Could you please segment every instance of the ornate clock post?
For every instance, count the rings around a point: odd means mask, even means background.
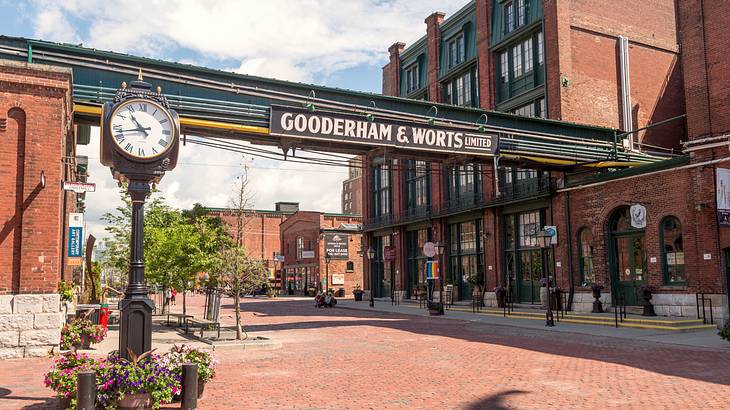
[[[121,89],[117,90],[113,103],[105,103],[102,114],[101,159],[102,164],[111,168],[112,174],[116,180],[126,183],[132,203],[130,271],[124,299],[120,303],[121,320],[120,325],[119,352],[122,357],[128,358],[128,348],[138,354],[151,350],[151,326],[153,302],[148,296],[148,290],[144,278],[144,252],[143,247],[144,225],[144,201],[151,191],[150,184],[159,182],[165,172],[175,167],[178,154],[179,119],[176,112],[170,108],[159,87],[153,92],[149,83],[143,82],[141,72],[138,79],[130,84],[129,89],[124,82]]]

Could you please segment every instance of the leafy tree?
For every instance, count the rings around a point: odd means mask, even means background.
[[[244,331],[241,323],[240,304],[240,299],[241,295],[257,290],[264,284],[268,282],[268,272],[262,261],[250,258],[242,247],[238,246],[233,246],[221,250],[215,259],[213,265],[212,273],[220,283],[224,283],[232,294],[235,306],[236,330],[236,339],[240,340]]]

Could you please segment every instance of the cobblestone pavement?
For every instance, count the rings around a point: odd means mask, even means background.
[[[251,335],[271,337],[283,343],[279,350],[219,350],[218,376],[205,388],[205,396],[199,403],[201,409],[272,409],[285,408],[308,409],[447,409],[727,409],[730,395],[730,352],[609,337],[559,333],[454,320],[342,309],[315,309],[309,301],[281,299],[245,299],[243,303],[244,320]],[[0,361],[0,408],[53,408],[51,392],[42,386],[42,375],[51,359],[27,359]],[[228,300],[222,309],[223,322],[232,323],[232,304]],[[200,312],[201,299],[196,297],[190,299],[191,311]]]

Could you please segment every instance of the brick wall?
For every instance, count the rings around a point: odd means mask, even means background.
[[[683,80],[677,41],[674,6],[672,2],[660,1],[636,2],[625,0],[614,2],[587,0],[576,0],[569,2],[545,2],[545,35],[548,107],[549,118],[617,128],[622,128],[620,75],[617,39],[620,35],[628,38],[630,43],[629,56],[631,99],[635,128],[683,114],[685,109],[682,91]],[[639,142],[677,149],[684,132],[684,122],[680,120],[637,135]],[[562,83],[563,79],[567,80],[567,86]]]
[[[427,27],[427,56],[428,60],[427,67],[428,100],[437,102],[441,100],[441,95],[440,84],[438,80],[438,75],[440,66],[439,62],[441,33],[439,27],[445,18],[445,14],[441,12],[435,12],[425,19]]]
[[[274,252],[278,252],[281,248],[280,241],[280,234],[279,225],[287,218],[288,214],[273,212],[265,212],[249,211],[245,213],[244,220],[243,245],[251,257],[258,258],[266,261],[268,269],[274,269],[274,264],[272,258]],[[216,216],[221,218],[227,227],[231,236],[235,238],[237,234],[237,227],[236,216],[230,212],[212,212],[210,216]]]
[[[382,69],[382,95],[397,96],[400,94],[400,54],[405,47],[405,43],[397,42],[389,47],[389,61]]]
[[[0,294],[15,293],[54,293],[61,274],[63,229],[64,224],[62,180],[64,176],[63,156],[72,152],[73,147],[67,147],[65,140],[70,130],[71,102],[71,70],[34,64],[2,62],[0,66],[0,118],[7,118],[7,128],[0,132],[0,149],[4,154],[0,160],[0,190],[5,193],[0,198],[0,258],[4,263],[0,264]],[[41,171],[46,177],[46,186],[42,187],[40,183]]]
[[[727,102],[730,98],[730,78],[728,72],[730,65],[730,57],[727,51],[730,46],[730,29],[727,23],[730,19],[730,11],[725,2],[697,0],[679,1],[677,7],[679,16],[680,40],[683,56],[682,62],[684,74],[685,94],[687,105],[688,136],[692,139],[713,135],[719,135],[730,132],[730,106]]]

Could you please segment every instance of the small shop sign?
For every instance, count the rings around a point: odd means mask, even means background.
[[[396,247],[391,245],[387,245],[389,246],[384,246],[384,260],[391,261],[395,260],[396,258]]]
[[[717,204],[718,222],[720,226],[730,227],[730,169],[720,168],[716,168],[716,198]]]
[[[315,252],[312,250],[303,250],[301,253],[301,257],[305,259],[310,258],[314,258],[315,256]]]
[[[332,274],[332,285],[344,285],[345,283],[345,275],[343,274]]]
[[[63,181],[63,189],[66,190],[75,192],[79,193],[84,192],[95,192],[96,184],[94,183],[78,182],[72,181]]]

